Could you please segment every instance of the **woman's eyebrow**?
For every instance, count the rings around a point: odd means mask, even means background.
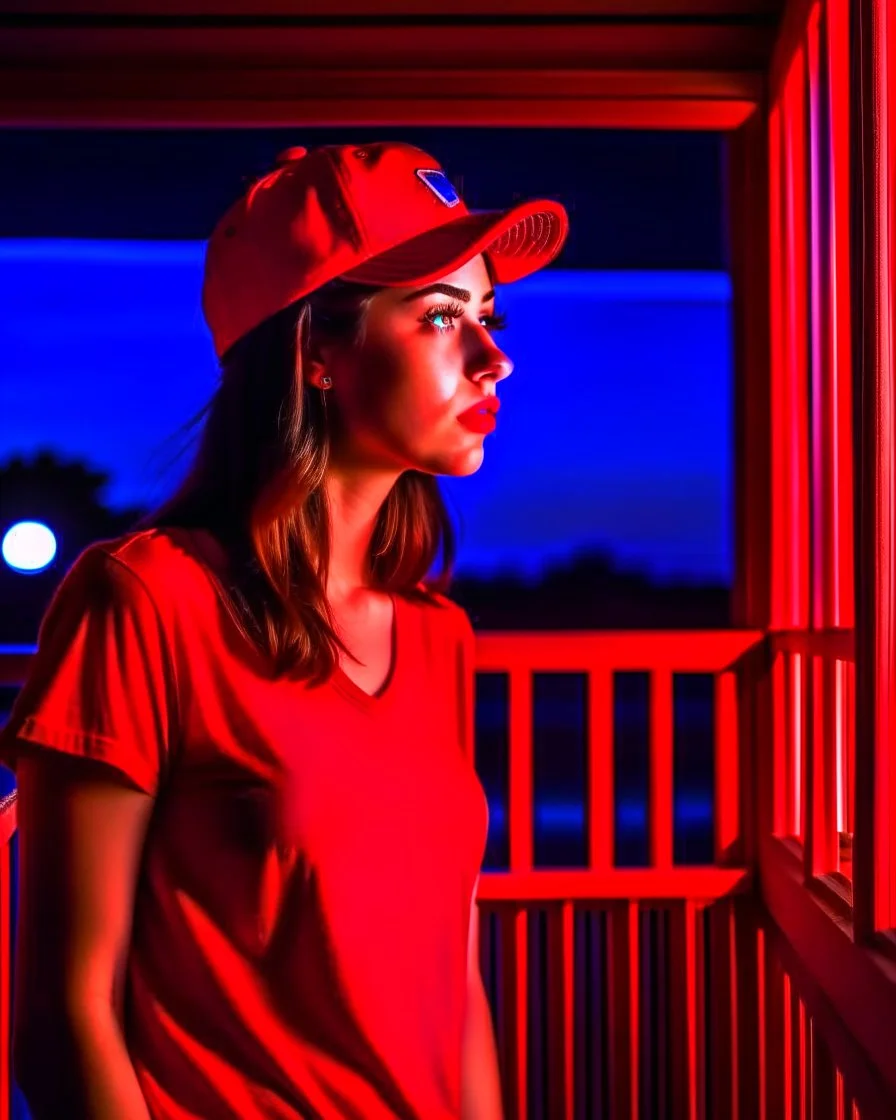
[[[445,283],[435,283],[424,288],[409,294],[402,298],[402,302],[409,302],[429,294],[438,293],[444,294],[466,303],[471,301],[471,292]],[[483,295],[482,304],[486,303],[495,297],[495,290],[491,289]]]

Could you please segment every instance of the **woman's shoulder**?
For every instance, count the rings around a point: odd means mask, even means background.
[[[197,594],[202,588],[209,587],[209,576],[222,568],[224,555],[214,538],[204,530],[175,527],[165,527],[130,531],[118,537],[96,541],[85,550],[78,559],[78,565],[101,563],[114,570],[125,569],[138,581],[158,604],[176,598],[182,601]]]
[[[132,568],[148,573],[158,570],[170,573],[171,565],[188,566],[209,562],[214,556],[223,554],[221,547],[210,533],[203,529],[178,527],[154,527],[130,532],[116,538],[97,542],[94,546]]]

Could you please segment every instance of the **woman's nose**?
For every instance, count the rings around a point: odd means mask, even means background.
[[[480,344],[472,363],[473,376],[477,381],[483,377],[491,377],[497,382],[507,377],[512,373],[514,366],[512,361],[496,344],[487,330],[483,327],[480,337]]]

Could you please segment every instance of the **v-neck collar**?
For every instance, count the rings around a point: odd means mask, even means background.
[[[379,711],[388,705],[396,689],[396,679],[401,661],[402,641],[402,627],[399,620],[401,611],[399,606],[401,598],[399,594],[389,593],[393,606],[391,653],[391,664],[385,681],[376,693],[368,693],[346,674],[337,662],[331,681],[341,694],[361,708],[370,712]]]

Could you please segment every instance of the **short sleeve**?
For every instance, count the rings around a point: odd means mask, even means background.
[[[14,770],[25,745],[98,760],[115,768],[143,791],[155,795],[167,764],[174,725],[175,691],[165,637],[157,608],[141,578],[117,558],[94,546],[82,553],[60,584],[40,624],[37,652],[28,678],[17,697],[8,722],[0,733],[0,761]]]

